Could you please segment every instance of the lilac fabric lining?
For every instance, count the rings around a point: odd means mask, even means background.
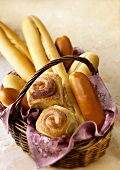
[[[70,152],[76,142],[80,142],[81,141],[90,139],[94,137],[101,136],[103,136],[109,129],[114,122],[116,118],[118,111],[116,106],[104,84],[98,73],[95,75],[90,77],[90,79],[101,102],[105,112],[106,118],[102,128],[100,132],[98,132],[96,124],[94,122],[90,121],[83,122],[76,130],[71,137],[67,138],[50,138],[41,134],[38,133],[35,129],[35,123],[39,115],[40,114],[38,109],[34,109],[34,108],[30,110],[25,113],[22,113],[22,109],[21,108],[21,113],[23,120],[27,121],[28,125],[26,135],[27,133],[27,138],[30,149],[31,152],[38,168],[43,167],[50,165],[54,163]],[[0,103],[0,118],[5,126],[7,131],[8,131],[8,123],[9,115],[12,114],[14,108],[14,104],[6,108]]]

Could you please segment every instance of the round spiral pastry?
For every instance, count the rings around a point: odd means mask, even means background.
[[[48,97],[54,94],[56,90],[57,86],[56,88],[56,84],[54,80],[47,76],[43,75],[43,76],[37,78],[36,80],[32,85],[30,89],[30,91],[31,95],[35,98]]]
[[[74,114],[72,113],[67,109],[60,106],[54,105],[55,106],[51,106],[43,110],[42,112],[38,118],[36,122],[36,129],[38,132],[43,134],[49,137],[55,138],[56,137],[60,137],[71,136],[73,132],[74,132],[77,127],[77,123],[75,119]]]
[[[54,105],[58,105],[62,106],[63,104],[63,92],[62,81],[61,77],[57,74],[52,72],[47,72],[38,77],[31,86],[27,92],[27,99],[28,103],[31,108],[40,108],[38,109],[42,110],[50,106]]]

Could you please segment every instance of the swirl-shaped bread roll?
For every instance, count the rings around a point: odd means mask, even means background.
[[[63,105],[63,94],[62,81],[58,74],[52,72],[48,72],[44,74],[43,74],[36,79],[35,81],[29,89],[27,93],[27,98],[29,106],[33,108],[33,107],[38,108],[41,110],[45,109],[45,108],[50,106],[53,105]]]
[[[71,136],[73,132],[74,132],[77,127],[77,124],[75,119],[74,114],[67,109],[57,105],[53,105],[55,106],[51,106],[43,110],[39,117],[38,118],[36,122],[36,129],[38,132],[43,134],[49,137],[55,138],[56,137],[60,137]]]

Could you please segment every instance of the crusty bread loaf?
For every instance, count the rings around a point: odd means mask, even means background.
[[[97,95],[92,85],[92,84],[86,75],[80,72],[75,72],[71,74],[70,74],[69,78],[71,87],[75,96],[82,113],[83,117],[85,121],[89,121],[89,120],[93,121],[97,124],[98,130],[100,130],[105,120],[105,115],[103,109],[103,108]]]

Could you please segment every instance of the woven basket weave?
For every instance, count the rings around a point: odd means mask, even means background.
[[[87,65],[87,66],[90,70],[92,73],[92,75],[96,74],[96,72],[92,64],[85,58],[74,56],[67,56],[51,61],[43,67],[37,72],[35,74],[31,79],[25,86],[20,93],[15,103],[15,107],[14,111],[11,116],[10,114],[9,121],[9,128],[10,132],[16,143],[18,145],[22,148],[22,150],[26,152],[31,156],[32,156],[28,145],[26,134],[27,123],[23,121],[21,117],[19,112],[20,108],[21,101],[24,96],[29,88],[36,79],[38,77],[45,71],[55,65],[60,63],[64,61],[74,59],[72,60],[77,60]],[[107,133],[102,137],[97,137],[93,139],[75,144],[74,148],[65,156],[61,159],[52,165],[53,166],[55,166],[67,168],[81,167],[86,166],[90,163],[100,159],[98,158],[105,154],[106,148],[108,147],[110,140],[113,126],[111,126],[111,127]]]

